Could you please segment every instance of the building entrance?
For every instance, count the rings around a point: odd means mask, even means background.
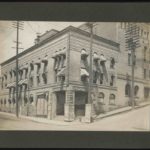
[[[84,92],[78,91],[76,92],[75,93],[75,114],[76,118],[78,116],[85,116],[85,106],[87,102],[88,95],[87,92]]]
[[[64,111],[65,97],[65,91],[58,91],[60,92],[56,92],[56,97],[57,101],[56,108],[56,115],[64,115]]]
[[[45,94],[40,94],[42,95],[38,95],[37,98],[37,116],[42,117],[47,117],[48,111],[48,106]]]

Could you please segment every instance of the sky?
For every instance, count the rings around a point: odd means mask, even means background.
[[[35,22],[29,21],[24,21],[23,24],[23,30],[20,30],[19,35],[19,42],[21,42],[21,44],[19,46],[24,49],[20,49],[19,52],[21,52],[34,45],[34,41],[37,36],[37,33],[41,35],[42,34],[46,32],[48,30],[55,29],[59,31],[70,25],[77,27],[84,23],[85,22],[43,22],[33,21]],[[13,41],[16,41],[16,30],[17,29],[13,28],[13,21],[0,21],[0,63],[16,55],[16,49],[14,48],[12,48],[16,46],[16,43]]]

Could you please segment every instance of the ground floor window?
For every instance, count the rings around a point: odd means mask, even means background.
[[[98,96],[98,102],[103,104],[104,102],[104,93],[100,92]]]
[[[126,84],[125,89],[125,94],[126,96],[130,96],[131,94],[131,88],[130,84]]]
[[[115,105],[115,95],[114,94],[110,94],[109,99],[109,104],[111,105]]]

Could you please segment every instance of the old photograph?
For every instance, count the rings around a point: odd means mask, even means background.
[[[9,21],[0,20],[0,130],[27,130],[72,131],[150,131],[150,33],[150,23],[140,22],[65,22],[59,21],[55,22],[51,21]]]

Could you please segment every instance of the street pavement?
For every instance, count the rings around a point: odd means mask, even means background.
[[[16,118],[14,115],[6,113],[1,113],[0,111],[0,130],[43,130],[62,131],[150,131],[150,105],[148,106],[147,106],[136,109],[126,112],[108,117],[97,120],[95,122],[91,123],[82,123],[77,121],[74,123],[62,123],[61,125],[62,120],[60,123],[54,121],[51,123],[43,123],[37,122],[33,120],[30,120],[26,118]]]

